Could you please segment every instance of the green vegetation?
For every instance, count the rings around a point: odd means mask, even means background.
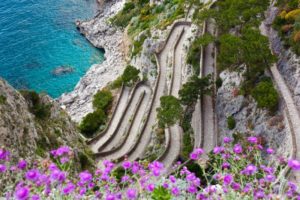
[[[34,91],[30,91],[22,90],[20,92],[24,98],[25,98],[28,103],[30,112],[35,115],[36,118],[41,120],[45,120],[49,118],[51,114],[51,106],[52,105],[43,103],[39,95],[39,94]]]
[[[208,34],[204,34],[204,35],[194,40],[190,48],[189,49],[187,57],[187,63],[192,65],[195,74],[199,74],[200,72],[200,60],[201,46],[205,47],[206,46],[211,43],[214,42],[215,38],[212,35]]]
[[[140,40],[135,40],[133,43],[133,50],[131,56],[133,57],[139,54],[142,50],[144,42],[150,35],[150,32],[145,32],[147,33],[142,34],[139,39]]]
[[[227,119],[227,126],[229,130],[233,130],[235,128],[236,124],[235,118],[233,116],[229,116]]]
[[[171,196],[170,191],[165,188],[161,186],[160,186],[156,188],[155,188],[152,194],[152,197],[150,197],[154,200],[171,200],[172,198],[172,194]]]
[[[124,71],[122,77],[122,81],[123,81],[125,85],[129,86],[133,84],[138,81],[139,77],[140,70],[139,70],[134,67],[130,65],[128,65]]]
[[[101,110],[97,109],[99,110],[93,111],[95,112],[90,113],[85,116],[80,124],[79,128],[81,133],[88,137],[94,136],[93,135],[99,128],[102,125],[106,122],[107,117],[105,113]]]
[[[0,105],[3,104],[7,103],[6,102],[6,97],[2,95],[0,95]]]
[[[163,96],[160,98],[161,106],[161,107],[157,109],[157,112],[158,124],[160,128],[166,128],[171,126],[178,122],[181,118],[182,120],[183,109],[180,104],[180,101],[176,98],[173,96]]]
[[[99,91],[94,95],[93,100],[93,106],[95,110],[96,109],[104,110],[106,113],[107,111],[111,105],[113,100],[112,92],[106,89],[102,89],[104,90]]]
[[[116,80],[111,83],[109,87],[112,89],[120,88],[121,87],[123,83],[127,86],[131,86],[139,80],[139,75],[140,71],[134,67],[130,65],[128,65],[125,69],[122,75],[116,79]]]
[[[121,11],[111,19],[112,24],[124,28],[128,26],[128,31],[129,35],[133,38],[137,35],[143,31],[148,30],[153,27],[164,29],[167,26],[171,24],[176,19],[184,17],[184,0],[166,0],[159,4],[150,5],[150,2],[147,0],[129,0]]]
[[[182,128],[184,133],[183,134],[183,145],[181,155],[184,158],[182,159],[188,160],[189,158],[189,153],[193,151],[194,145],[193,141],[191,137],[192,134],[193,136],[193,129],[191,125],[192,113],[193,112],[190,112],[186,111],[183,118],[181,125]]]
[[[279,100],[279,96],[271,81],[269,80],[265,80],[263,81],[262,81],[258,84],[257,85],[252,92],[252,94],[253,98],[257,101],[258,105],[258,107],[262,108],[266,108],[270,111],[276,111],[278,106]]]
[[[277,2],[277,6],[278,6],[280,10],[279,14],[274,21],[273,26],[279,33],[280,36],[284,43],[287,48],[291,47],[294,52],[298,55],[300,55],[300,47],[299,43],[300,39],[300,12],[299,1],[297,0],[281,0]]]
[[[203,78],[200,78],[195,75],[193,76],[192,76],[188,82],[184,84],[181,90],[179,91],[180,101],[183,105],[190,105],[196,102],[199,98],[200,97],[205,94],[210,94],[211,90],[211,77],[210,75]]]

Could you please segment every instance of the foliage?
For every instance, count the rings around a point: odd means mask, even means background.
[[[134,67],[130,65],[128,65],[124,71],[122,77],[122,79],[125,85],[131,85],[136,82],[139,78],[139,76],[140,70],[139,70]]]
[[[193,76],[192,76],[188,82],[183,85],[181,90],[179,91],[180,101],[183,105],[191,105],[197,101],[202,95],[206,94],[210,94],[211,90],[211,76],[209,75],[203,78],[200,78],[195,75]]]
[[[190,48],[189,49],[187,57],[187,63],[192,65],[194,70],[195,75],[196,74],[199,74],[200,66],[200,58],[201,46],[204,47],[213,42],[215,38],[212,35],[208,34],[204,34],[204,35],[194,40]]]
[[[252,92],[252,94],[253,98],[257,101],[258,105],[258,107],[262,108],[266,108],[270,110],[271,111],[276,111],[278,106],[279,101],[279,97],[278,93],[274,87],[271,81],[261,81],[254,89]]]
[[[0,95],[0,105],[3,104],[7,103],[6,102],[6,97],[2,95]]]
[[[103,111],[98,109],[98,110],[95,111],[86,115],[83,119],[79,126],[79,128],[80,132],[84,134],[84,135],[88,137],[92,137],[95,132],[99,129],[99,127],[105,123],[107,117]]]
[[[176,200],[185,199],[275,199],[299,199],[300,192],[296,184],[281,175],[285,168],[293,173],[300,170],[300,160],[278,158],[273,149],[263,147],[258,138],[251,136],[243,139],[243,144],[232,142],[232,138],[224,138],[224,146],[216,146],[210,154],[199,148],[191,152],[189,160],[182,164],[173,166],[171,174],[167,175],[163,164],[156,161],[150,163],[146,162],[132,162],[125,160],[119,165],[107,160],[102,162],[103,169],[98,169],[94,172],[84,171],[77,173],[71,172],[76,153],[66,145],[50,151],[51,159],[45,158],[36,160],[29,163],[27,159],[14,158],[10,152],[0,148],[0,172],[1,198],[18,199],[63,199],[67,200],[76,199],[127,199],[132,200],[143,199],[166,200],[172,199]],[[197,163],[202,155],[208,158],[206,165],[199,166]],[[270,159],[265,159],[267,155]]]
[[[155,200],[171,200],[172,197],[169,191],[165,188],[161,186],[160,186],[156,188],[155,188],[152,195],[152,199]]]
[[[193,135],[193,129],[191,125],[192,113],[193,112],[186,111],[183,118],[181,125],[182,128],[184,133],[183,134],[183,142],[181,155],[186,161],[189,157],[189,153],[193,150],[194,146],[193,143],[194,145],[193,139],[192,141],[191,135]]]
[[[215,82],[216,87],[218,88],[222,87],[223,81],[220,77],[218,77]]]
[[[34,91],[30,91],[22,90],[21,93],[28,103],[30,112],[34,114],[36,118],[41,120],[45,120],[49,118],[51,114],[51,104],[47,104],[43,103],[39,95],[39,94]]]
[[[300,9],[298,0],[293,0],[289,1],[285,0],[281,0],[277,2],[277,5],[281,11],[275,19],[273,23],[273,28],[274,28],[278,31],[281,38],[286,48],[290,48],[298,55],[300,55],[299,34],[298,33],[300,30],[300,14],[299,16]]]
[[[233,116],[229,116],[227,119],[227,126],[229,130],[233,130],[235,128],[236,124],[235,118]]]
[[[173,125],[179,121],[182,117],[183,113],[183,109],[180,104],[179,100],[173,96],[162,96],[160,99],[161,104],[159,108],[157,109],[157,113],[158,123],[159,127],[164,128],[169,127]]]
[[[108,89],[104,89],[102,90],[97,92],[93,97],[93,105],[94,109],[98,109],[103,110],[107,113],[107,111],[111,105],[113,100],[113,97],[111,91],[107,90]]]

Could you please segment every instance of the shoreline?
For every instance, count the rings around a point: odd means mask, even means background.
[[[92,102],[93,95],[100,89],[106,86],[110,82],[114,80],[122,74],[126,64],[124,50],[124,44],[123,39],[124,35],[122,31],[107,23],[107,20],[118,12],[123,6],[126,0],[111,0],[113,1],[106,2],[101,5],[101,2],[97,1],[98,5],[101,6],[97,15],[89,21],[76,21],[76,25],[79,32],[95,47],[104,50],[104,61],[101,63],[92,65],[76,85],[72,92],[64,93],[56,100],[61,106],[70,116],[73,121],[78,122],[87,114],[93,111]]]

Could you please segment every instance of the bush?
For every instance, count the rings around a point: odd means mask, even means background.
[[[227,119],[227,125],[228,129],[233,130],[235,128],[236,124],[236,122],[233,116],[229,116]]]
[[[92,137],[95,132],[99,129],[99,127],[105,123],[107,117],[106,117],[105,113],[101,110],[97,110],[92,113],[90,113],[85,116],[80,124],[79,128],[81,133],[88,137]]]
[[[123,79],[124,84],[128,86],[133,84],[134,83],[139,79],[139,75],[140,71],[134,67],[130,65],[128,65],[124,71],[122,77],[122,81]]]
[[[222,86],[223,82],[223,80],[219,77],[218,77],[215,83],[217,88],[220,88]]]
[[[278,104],[279,100],[279,96],[271,81],[261,81],[254,89],[252,92],[252,94],[253,98],[257,101],[259,109],[260,108],[265,108],[269,110],[270,111],[276,111],[277,109]]]
[[[19,92],[21,93],[28,103],[30,112],[35,115],[36,118],[43,120],[45,120],[49,118],[51,114],[51,104],[44,104],[41,100],[39,94],[34,91],[29,91],[23,90]]]
[[[6,97],[2,95],[0,95],[0,105],[6,103]]]
[[[94,95],[93,100],[93,106],[96,110],[98,109],[103,110],[107,112],[108,108],[110,107],[113,100],[112,92],[106,89],[102,89],[104,90],[99,91]]]
[[[164,96],[160,98],[161,105],[162,106],[157,109],[157,117],[159,122],[158,123],[160,128],[164,128],[169,127],[173,125],[177,122],[182,118],[183,110],[178,99],[176,97],[172,96]]]

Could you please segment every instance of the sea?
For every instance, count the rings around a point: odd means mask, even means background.
[[[34,90],[38,92],[45,92],[55,99],[63,93],[72,91],[79,80],[93,64],[100,63],[104,60],[104,51],[92,46],[79,32],[76,28],[75,23],[76,19],[83,20],[91,19],[97,12],[97,5],[96,0],[0,0],[0,77],[4,78],[13,86],[18,89],[23,89]],[[58,68],[69,69],[64,73],[55,74],[54,70]]]

